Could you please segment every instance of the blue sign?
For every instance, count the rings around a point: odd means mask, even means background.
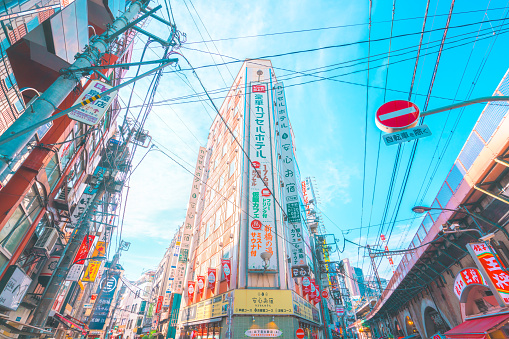
[[[98,303],[91,317],[89,328],[92,330],[102,330],[105,324],[117,286],[118,286],[119,277],[118,273],[109,277],[107,281],[103,280],[96,291],[99,295],[101,288],[103,291],[101,297],[94,302]]]

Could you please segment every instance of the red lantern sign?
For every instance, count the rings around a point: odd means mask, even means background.
[[[231,269],[231,260],[229,259],[221,259],[221,263],[223,271],[228,287],[230,287]]]

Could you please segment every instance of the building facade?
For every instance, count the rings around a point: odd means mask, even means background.
[[[309,339],[323,337],[323,326],[317,304],[320,298],[316,296],[318,283],[314,278],[310,233],[305,209],[304,194],[295,157],[295,138],[289,122],[283,85],[278,84],[270,60],[253,60],[244,62],[211,127],[206,148],[201,148],[180,247],[179,264],[188,260],[187,270],[182,276],[177,264],[173,293],[183,295],[177,327],[177,338],[221,338],[256,337],[265,333],[278,334],[282,338],[294,338],[297,329],[302,328]]]

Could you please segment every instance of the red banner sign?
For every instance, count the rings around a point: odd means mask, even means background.
[[[75,258],[73,263],[76,264],[84,264],[84,259],[87,258],[88,254],[89,253],[95,238],[96,237],[92,235],[89,235],[85,236],[78,250]]]
[[[196,283],[193,281],[188,281],[188,296],[189,302],[192,302],[194,298],[195,289]]]
[[[213,290],[215,289],[216,279],[216,269],[214,268],[208,268],[208,279],[207,277],[208,283],[208,287]]]
[[[155,313],[157,314],[161,311],[163,300],[163,296],[158,296],[158,300],[157,301]]]
[[[231,269],[231,260],[229,259],[221,259],[221,263],[223,271],[228,287],[230,287]]]
[[[197,276],[198,294],[199,292],[200,297],[203,297],[203,293],[205,289],[205,276]]]

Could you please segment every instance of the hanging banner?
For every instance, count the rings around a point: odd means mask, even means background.
[[[91,260],[88,265],[84,275],[82,279],[81,280],[85,282],[91,282],[95,281],[96,278],[101,266],[101,261]]]
[[[205,276],[197,276],[198,293],[200,297],[203,297],[203,293],[205,289]]]
[[[190,303],[194,300],[195,286],[197,284],[193,281],[188,281],[188,302]]]
[[[183,291],[183,286],[185,278],[185,275],[194,226],[196,213],[196,207],[198,200],[199,192],[205,161],[206,149],[200,146],[197,163],[195,169],[194,177],[185,221],[181,240],[179,256],[174,281],[173,280],[174,288],[174,293],[181,294]]]
[[[303,295],[306,296],[311,292],[311,281],[309,277],[304,277],[302,280],[303,291]]]
[[[101,96],[102,93],[112,88],[112,86],[98,80],[92,80],[75,102],[74,102],[73,106],[85,101],[89,103],[67,114],[70,118],[88,125],[96,125],[104,116],[106,112],[113,102],[118,92],[117,90],[105,96]],[[89,99],[93,98],[97,100],[92,101]]]
[[[481,273],[485,279],[493,294],[501,306],[505,306],[509,305],[509,274],[505,272],[505,268],[499,257],[495,257],[496,253],[492,247],[484,243],[470,243],[466,245],[471,255],[478,267]]]
[[[221,264],[225,278],[228,287],[230,287],[231,269],[231,260],[229,259],[221,259]]]
[[[208,279],[207,277],[208,283],[208,288],[213,290],[213,291],[215,290],[216,280],[216,269],[214,268],[208,268]]]
[[[290,244],[291,256],[291,264],[292,268],[296,266],[302,267],[307,265],[305,246],[305,239],[309,239],[309,235],[305,236],[304,233],[307,233],[307,228],[303,227],[301,215],[301,211],[298,186],[300,183],[300,176],[298,166],[296,166],[296,158],[294,152],[294,146],[292,138],[292,133],[287,110],[284,88],[282,83],[276,83],[274,89],[275,109],[278,122],[280,150],[281,155],[280,172],[284,185],[283,196],[283,201],[288,223],[287,230]]]
[[[275,271],[277,267],[277,255],[274,255],[275,247],[275,235],[274,200],[272,195],[273,187],[272,147],[268,90],[268,83],[250,83],[250,125],[250,141],[249,154],[252,164],[249,162],[249,203],[248,232],[248,269],[252,271]]]

